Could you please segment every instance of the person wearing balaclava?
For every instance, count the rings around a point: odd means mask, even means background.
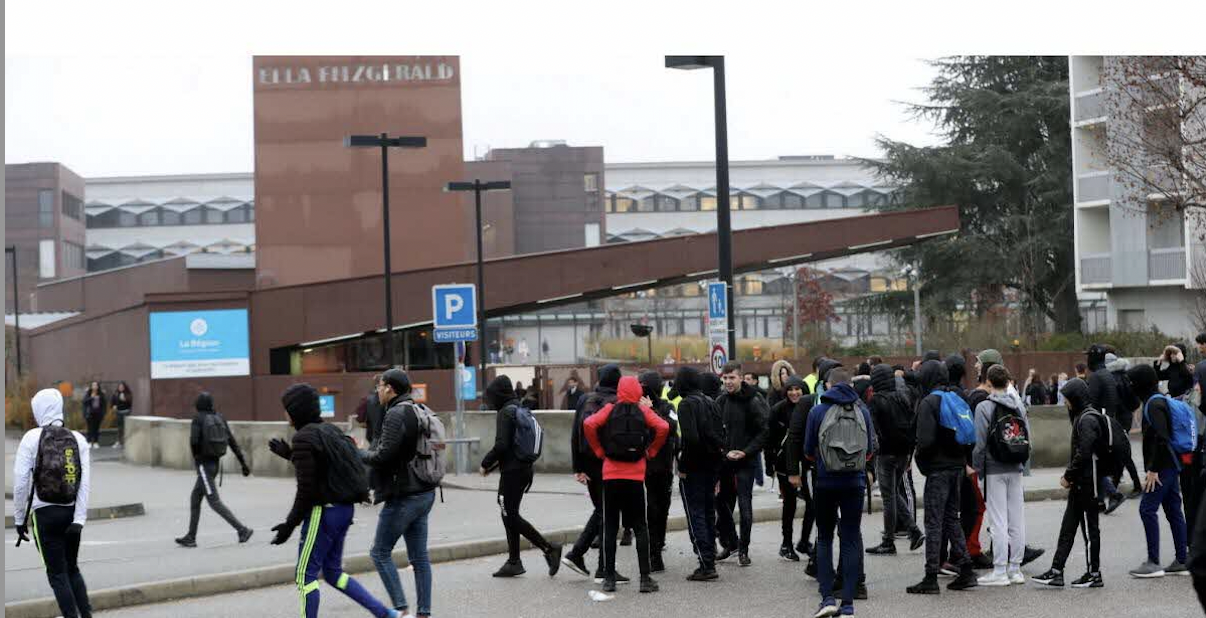
[[[355,504],[368,501],[367,479],[361,473],[329,478],[336,470],[362,469],[355,447],[350,438],[334,425],[322,422],[318,391],[309,384],[299,383],[288,387],[282,394],[281,401],[290,423],[296,431],[290,444],[277,437],[269,441],[269,449],[275,454],[290,461],[295,469],[296,489],[292,507],[284,522],[273,527],[272,545],[281,545],[287,541],[296,527],[301,526],[297,571],[303,618],[318,618],[320,603],[319,572],[325,581],[378,618],[402,618],[402,611],[388,607],[371,595],[358,581],[341,570],[344,542],[355,513]],[[416,566],[416,580],[420,577],[421,566]],[[412,563],[420,552],[411,551]],[[418,583],[420,599],[423,593]]]
[[[219,498],[217,478],[220,470],[220,461],[228,446],[241,464],[243,477],[250,475],[250,469],[238,444],[225,419],[215,410],[212,396],[207,392],[201,392],[195,400],[196,412],[191,422],[190,443],[197,477],[190,499],[190,516],[188,533],[174,541],[182,547],[195,548],[202,499],[206,500],[213,510],[236,530],[239,543],[245,543],[252,537],[253,530],[243,525]]]
[[[493,447],[483,459],[480,465],[480,472],[484,477],[497,468],[500,473],[498,495],[502,510],[502,519],[506,533],[508,548],[508,559],[500,569],[494,573],[494,577],[505,578],[518,576],[526,572],[520,557],[520,536],[527,538],[532,545],[542,551],[549,570],[550,577],[555,575],[561,564],[562,548],[560,544],[549,543],[520,513],[520,505],[524,495],[531,486],[534,477],[533,464],[519,459],[514,451],[518,409],[520,404],[509,377],[501,375],[493,379],[486,388],[485,397],[487,405],[496,411],[496,433]]]
[[[657,573],[665,570],[662,554],[665,547],[666,529],[672,494],[674,471],[674,460],[679,446],[677,415],[671,403],[662,397],[663,385],[661,376],[657,371],[649,370],[640,373],[639,380],[644,397],[649,400],[650,406],[657,415],[669,424],[668,438],[656,457],[647,461],[645,481],[648,526],[649,530],[651,571]]]
[[[1146,534],[1147,556],[1145,562],[1130,571],[1131,575],[1138,578],[1160,577],[1166,574],[1180,575],[1187,573],[1187,528],[1182,506],[1179,472],[1184,463],[1171,447],[1172,419],[1169,399],[1159,395],[1157,371],[1150,365],[1138,365],[1130,369],[1127,374],[1135,395],[1145,403],[1142,418],[1144,468],[1147,472],[1144,482],[1144,493],[1140,502],[1139,512]],[[1162,508],[1170,525],[1175,553],[1175,560],[1167,566],[1160,566],[1160,537],[1158,511]]]
[[[681,399],[677,410],[681,439],[681,447],[678,457],[679,487],[687,521],[688,531],[699,566],[687,579],[691,581],[710,581],[718,579],[715,563],[716,526],[715,489],[725,446],[723,422],[716,402],[702,393],[700,388],[701,373],[693,367],[679,367],[674,379],[675,387]]]
[[[596,539],[601,539],[603,517],[603,490],[602,461],[596,455],[586,439],[583,424],[585,420],[608,404],[616,401],[618,384],[621,376],[620,368],[614,364],[605,364],[598,369],[595,389],[582,399],[576,412],[571,432],[571,464],[576,480],[587,487],[592,506],[592,512],[578,537],[571,548],[562,559],[562,564],[582,576],[591,577],[591,572],[586,568],[585,555]],[[604,557],[601,550],[598,554],[594,578],[601,584],[604,574]],[[628,581],[623,575],[617,575],[617,581]]]

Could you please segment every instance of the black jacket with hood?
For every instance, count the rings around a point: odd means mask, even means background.
[[[296,479],[296,490],[293,504],[285,522],[290,529],[297,527],[310,513],[313,507],[337,501],[331,494],[327,476],[328,460],[324,443],[325,439],[347,439],[340,430],[332,425],[322,422],[317,390],[307,384],[296,384],[286,389],[282,396],[282,403],[296,432],[292,438],[289,458],[294,467]],[[365,495],[355,498],[359,502],[369,497]]]
[[[409,381],[405,380],[405,393],[397,396],[390,402],[381,422],[379,434],[368,451],[362,452],[361,460],[370,467],[370,484],[373,490],[374,503],[380,503],[388,499],[407,496],[431,491],[434,487],[415,478],[408,465],[415,456],[418,440],[419,426],[414,403],[410,395]]]
[[[516,411],[520,404],[509,377],[502,375],[494,378],[487,387],[484,398],[488,407],[497,411],[496,418],[496,431],[494,445],[481,462],[480,466],[488,471],[498,468],[502,474],[523,471],[533,465],[519,461],[515,456],[513,451],[516,426]]]
[[[201,453],[203,420],[206,415],[217,415],[226,427],[229,450],[233,452],[240,464],[246,466],[244,455],[234,435],[225,419],[215,411],[212,396],[207,392],[201,392],[195,400],[196,412],[191,422],[190,429],[190,446],[192,454],[194,460],[199,462],[206,461],[217,461],[210,458],[203,457]]]
[[[693,367],[680,367],[674,378],[675,389],[681,398],[677,410],[681,441],[677,467],[681,473],[706,472],[716,472],[722,460],[725,443],[725,431],[720,419],[719,409],[714,401],[700,391],[701,373]]]
[[[916,433],[917,443],[916,460],[919,470],[927,476],[934,472],[963,469],[967,460],[966,448],[957,442],[954,430],[944,427],[940,424],[941,398],[934,390],[943,390],[961,393],[959,389],[949,386],[949,375],[945,364],[936,360],[928,360],[922,364],[918,371],[918,380],[923,396],[916,410]]]
[[[1069,406],[1069,418],[1072,425],[1070,457],[1069,464],[1063,475],[1076,490],[1094,494],[1098,480],[1094,478],[1093,456],[1103,453],[1102,441],[1106,439],[1108,428],[1100,417],[1088,412],[1095,410],[1090,398],[1087,383],[1077,377],[1068,381],[1061,390]],[[1102,475],[1103,469],[1098,471],[1098,479]]]
[[[1116,419],[1120,419],[1122,407],[1118,394],[1118,388],[1113,376],[1107,368],[1105,362],[1106,350],[1102,347],[1095,344],[1090,346],[1086,354],[1088,370],[1087,383],[1090,404],[1095,408]]]
[[[1158,376],[1154,367],[1147,365],[1137,365],[1129,370],[1127,374],[1136,395],[1145,406],[1141,408],[1142,444],[1145,471],[1160,472],[1172,469],[1180,469],[1179,463],[1175,458],[1170,445],[1171,429],[1171,419],[1167,401],[1163,398],[1150,399],[1158,392]]]
[[[797,407],[806,406],[811,400],[808,386],[801,377],[793,375],[787,379],[783,389],[785,396],[770,409],[768,420],[768,430],[767,439],[764,451],[765,455],[765,465],[767,474],[781,474],[786,473],[787,468],[785,443],[793,414]],[[798,403],[794,404],[786,396],[786,391],[792,387],[800,388],[803,394]]]
[[[699,380],[700,389],[703,395],[714,401],[718,399],[723,392],[723,382],[721,378],[715,374],[710,372],[704,372],[700,374]]]
[[[1130,367],[1129,362],[1125,359],[1117,359],[1105,365],[1115,380],[1120,409],[1117,419],[1124,429],[1129,431],[1133,425],[1134,413],[1142,403],[1134,393],[1131,387],[1129,379],[1126,374]]]
[[[659,373],[651,370],[640,373],[639,380],[644,396],[649,398],[653,404],[652,408],[656,414],[668,423],[669,429],[666,440],[656,457],[648,460],[646,467],[646,477],[657,476],[667,476],[673,474],[674,460],[679,446],[677,415],[672,405],[662,397],[663,383]],[[649,443],[653,442],[652,434]]]
[[[593,478],[601,480],[603,463],[596,455],[587,441],[583,425],[585,420],[608,404],[617,401],[617,388],[622,373],[616,364],[607,364],[598,369],[598,381],[594,390],[583,397],[576,411],[571,433],[571,454],[573,473],[586,473]]]
[[[737,463],[754,464],[753,457],[761,451],[765,444],[768,432],[767,419],[769,412],[766,401],[759,391],[745,382],[741,382],[738,390],[733,393],[725,392],[716,400],[722,411],[726,433],[726,450],[739,450],[745,452],[746,458]]]
[[[871,387],[873,392],[869,407],[879,446],[879,453],[892,456],[908,456],[915,447],[915,429],[911,421],[907,427],[901,427],[896,419],[914,419],[913,407],[907,393],[898,390],[893,369],[888,364],[875,365],[870,372]]]

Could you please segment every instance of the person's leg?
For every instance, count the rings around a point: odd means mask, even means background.
[[[705,532],[707,536],[706,540],[708,547],[714,548],[718,537],[717,524],[717,518],[716,495],[713,489],[718,481],[717,473],[709,472],[704,477],[707,481],[707,485],[706,490],[702,492],[705,523]]]
[[[212,509],[239,533],[246,529],[241,523],[221,500],[218,491],[215,481],[218,475],[219,462],[203,462],[202,469],[208,484],[206,495],[206,499]]]
[[[1199,503],[1197,490],[1198,484],[1197,480],[1200,474],[1199,465],[1186,465],[1180,475],[1180,486],[1184,507],[1184,515],[1186,523],[1186,538],[1192,540],[1195,528]]]
[[[1187,551],[1187,526],[1182,507],[1183,502],[1179,482],[1179,473],[1175,470],[1170,470],[1160,474],[1165,489],[1162,504],[1166,520],[1169,522],[1174,549],[1175,559],[1182,564],[1186,564],[1188,560]]]
[[[1096,499],[1090,496],[1082,495],[1079,509],[1083,514],[1087,531],[1089,548],[1088,570],[1095,573],[1100,571],[1100,552],[1101,548],[1099,520],[1100,516]]]
[[[741,521],[740,528],[739,551],[744,554],[748,554],[753,522],[753,514],[752,499],[755,476],[757,471],[754,465],[747,463],[739,468],[735,476],[737,483],[736,489]],[[759,458],[755,456],[755,462]]]
[[[1158,512],[1164,497],[1165,487],[1158,484],[1153,491],[1144,493],[1140,501],[1139,514],[1144,527],[1147,549],[1147,560],[1154,564],[1159,564],[1160,556]]]
[[[857,585],[862,579],[862,562],[861,519],[864,493],[861,487],[839,491],[838,507],[840,511],[840,550],[843,575],[842,605],[852,605]]]
[[[30,525],[34,540],[43,562],[48,580],[60,611],[65,618],[78,618],[79,611],[69,577],[66,555],[66,529],[71,523],[70,507],[45,506],[32,512],[30,516]]]
[[[680,489],[687,518],[689,532],[701,569],[710,570],[714,568],[715,552],[713,532],[709,528],[708,510],[709,506],[706,496],[712,495],[714,478],[704,472],[691,472],[684,478],[680,478]]]
[[[379,514],[373,543],[370,550],[371,558],[393,607],[400,610],[408,608],[408,604],[397,566],[393,559],[392,554],[399,538],[409,523],[410,514],[406,507],[405,498],[391,498],[385,502]]]
[[[960,502],[958,502],[960,527],[964,537],[969,556],[974,557],[980,556],[982,552],[980,541],[980,534],[985,513],[985,501],[981,487],[979,476],[975,474],[969,476],[965,474],[960,474],[962,481],[960,485]]]
[[[428,549],[428,527],[429,515],[434,505],[435,492],[432,491],[410,497],[413,516],[403,535],[406,543],[408,560],[413,568],[415,576],[416,604],[416,614],[421,617],[430,616],[432,601],[432,572]]]
[[[666,525],[670,503],[670,495],[672,483],[672,476],[668,474],[658,474],[647,477],[645,488],[647,499],[646,503],[647,511],[647,525],[649,533],[650,547],[653,552],[661,551],[664,547],[665,543]]]
[[[651,573],[649,533],[646,518],[645,489],[641,481],[616,481],[623,484],[622,488],[623,500],[621,507],[624,527],[633,530],[637,553],[639,570],[642,577],[647,577]]]
[[[595,474],[588,477],[587,487],[592,506],[592,512],[585,525],[582,532],[567,555],[571,559],[585,556],[591,545],[599,536],[602,525],[602,479]],[[599,568],[602,569],[602,554],[599,553]]]
[[[777,474],[776,477],[782,493],[783,500],[781,518],[781,525],[782,543],[784,547],[792,548],[793,542],[793,528],[795,516],[797,508],[797,500],[798,492],[795,487],[789,482],[789,477],[783,474]]]
[[[196,466],[197,472],[197,478],[190,496],[190,515],[188,531],[186,535],[187,539],[195,539],[198,531],[201,504],[206,494],[208,486],[208,480],[205,474],[203,466],[199,462]]]
[[[528,539],[531,544],[542,551],[547,551],[551,550],[551,544],[521,515],[520,506],[522,499],[533,480],[534,472],[530,467],[524,471],[517,474],[521,481],[518,491],[513,494],[514,504],[508,510],[512,515],[519,534]]]
[[[77,608],[82,618],[91,618],[92,610],[89,597],[84,579],[78,565],[78,558],[82,532],[73,534],[67,532],[65,543],[65,561],[70,585]],[[70,518],[74,518],[74,508],[70,506],[71,510]]]
[[[880,454],[876,459],[877,474],[883,508],[883,529],[881,537],[883,546],[895,545],[895,531],[898,527],[899,509],[898,491],[899,487],[897,472],[897,460],[896,456]]]
[[[815,523],[816,513],[812,487],[816,485],[811,480],[811,475],[807,473],[802,476],[802,482],[799,492],[799,496],[804,500],[805,506],[804,513],[802,517],[800,535],[801,543],[805,545],[809,545]]]
[[[966,477],[961,470],[957,472],[948,473],[946,482],[950,489],[950,493],[945,504],[945,512],[943,517],[944,533],[949,539],[949,559],[951,563],[959,567],[966,567],[970,562],[966,537],[963,532],[959,516],[961,484],[958,477]]]
[[[503,523],[508,546],[508,562],[514,564],[520,564],[520,537],[517,526],[510,511],[518,504],[519,500],[511,495],[517,492],[515,488],[517,481],[513,475],[508,473],[501,473],[499,481],[499,492],[497,500],[499,504],[501,517]],[[517,491],[522,495],[522,487]]]
[[[121,444],[124,443],[124,430],[126,415],[127,417],[129,412],[117,411],[116,416],[118,436],[117,437],[117,444]]]
[[[719,479],[719,493],[715,496],[716,528],[721,545],[730,550],[736,550],[739,544],[739,540],[733,514],[733,510],[737,502],[737,476],[733,466],[726,463],[722,468]]]
[[[932,472],[927,479],[924,491],[924,515],[926,538],[926,554],[925,571],[927,575],[937,575],[942,564],[941,554],[945,541],[944,536],[946,505],[950,495],[951,475],[945,472]]]
[[[990,474],[987,478],[987,494],[986,498],[987,517],[989,522],[993,551],[993,561],[994,573],[1001,574],[1005,573],[1011,557],[1009,510],[1008,502],[1010,475],[1006,474]]]
[[[327,516],[323,518],[319,533],[321,539],[315,546],[316,555],[320,551],[319,557],[323,579],[330,585],[337,589],[378,618],[385,618],[389,613],[389,609],[371,594],[356,580],[343,572],[342,563],[344,541],[354,513],[354,507],[349,504],[340,504],[329,508]]]
[[[615,568],[617,540],[620,526],[620,515],[623,503],[622,487],[619,480],[604,481],[603,504],[604,508],[603,519],[604,538],[601,547],[603,553],[605,578],[614,578],[616,572]]]
[[[299,542],[299,553],[295,580],[300,596],[300,614],[306,618],[317,618],[320,601],[318,577],[325,555],[327,539],[320,533],[325,509],[321,506],[314,506],[301,527]]]
[[[1021,473],[1015,473],[1007,476],[1007,509],[1009,549],[1008,570],[1013,571],[1020,571],[1025,552],[1026,536],[1024,505],[1024,482]]]
[[[833,538],[838,516],[839,504],[838,492],[817,487],[815,491],[817,538],[816,546],[817,558],[817,576],[819,591],[822,601],[833,597],[834,574],[833,555]]]

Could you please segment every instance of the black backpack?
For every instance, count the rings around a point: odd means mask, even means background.
[[[43,427],[38,444],[33,478],[34,488],[39,499],[46,503],[66,505],[75,501],[82,478],[83,470],[78,441],[71,431],[60,425],[48,425]]]
[[[513,452],[517,461],[524,464],[534,464],[540,457],[542,453],[543,437],[543,429],[529,408],[525,407],[517,407],[515,411],[515,429],[513,439]]]
[[[324,423],[315,423],[315,430],[327,461],[325,498],[334,504],[350,504],[366,502],[369,496],[369,482],[366,467],[361,461],[353,440],[332,424]]]
[[[1100,470],[1096,471],[1095,478],[1102,476],[1116,476],[1121,474],[1125,469],[1126,462],[1132,458],[1130,440],[1126,431],[1116,419],[1096,410],[1090,410],[1085,416],[1092,415],[1098,418],[1103,430],[1101,442],[1098,446],[1094,455],[1094,467],[1100,466]]]
[[[1030,459],[1031,446],[1027,424],[1018,412],[994,401],[994,411],[990,422],[987,443],[990,455],[998,462],[1009,464],[1023,464]]]
[[[874,393],[872,400],[873,405],[881,406],[886,405],[890,410],[891,426],[880,429],[889,444],[896,450],[903,452],[912,452],[916,442],[915,429],[915,415],[906,395],[900,392]]]
[[[649,431],[642,411],[636,403],[616,403],[611,411],[604,430],[602,444],[606,457],[615,461],[636,462],[645,458],[649,442]]]
[[[224,419],[216,412],[202,413],[201,426],[201,444],[200,451],[203,458],[208,459],[221,459],[226,453],[229,441],[229,433]]]
[[[616,394],[612,393],[604,394],[597,391],[594,391],[586,395],[582,403],[582,414],[578,416],[582,422],[600,410],[608,404],[616,402]],[[579,426],[579,442],[576,446],[581,454],[594,458],[595,455],[593,450],[586,438],[585,431]]]

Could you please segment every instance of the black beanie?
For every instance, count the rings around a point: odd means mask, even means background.
[[[598,375],[598,386],[606,388],[617,389],[621,374],[621,369],[615,364],[607,364],[599,368]]]
[[[201,392],[197,397],[195,401],[195,408],[199,411],[214,411],[214,404],[212,396],[209,392]]]
[[[1136,395],[1145,400],[1157,392],[1159,379],[1156,371],[1151,365],[1145,364],[1138,364],[1127,371],[1127,376]]]
[[[291,420],[291,424],[298,429],[310,423],[318,421],[321,416],[318,391],[306,383],[298,383],[287,388],[283,393],[281,398],[282,404]]]

